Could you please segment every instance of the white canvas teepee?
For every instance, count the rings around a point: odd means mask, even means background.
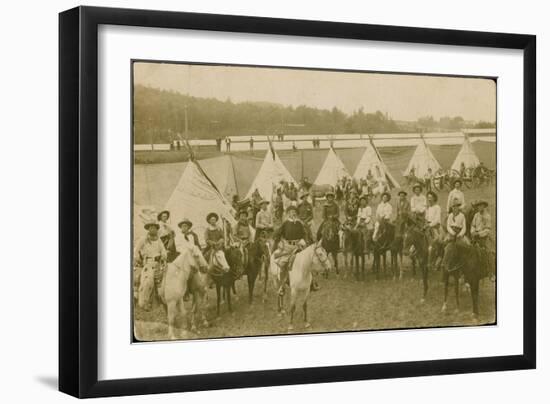
[[[465,135],[464,141],[460,150],[453,163],[451,167],[452,170],[460,171],[462,162],[467,170],[469,168],[474,168],[479,166],[480,162],[467,135]]]
[[[343,163],[340,159],[336,154],[331,146],[321,169],[318,174],[316,179],[314,182],[315,185],[328,185],[335,186],[338,180],[344,177],[349,177],[350,175],[347,170]]]
[[[165,205],[165,209],[171,213],[172,222],[175,228],[176,236],[176,245],[178,245],[178,238],[181,234],[179,230],[176,226],[178,222],[185,218],[190,220],[193,224],[193,231],[198,235],[200,244],[204,246],[204,233],[207,226],[206,217],[210,212],[214,212],[224,219],[232,225],[237,224],[233,215],[234,211],[231,205],[207,176],[197,161],[191,160],[186,167],[176,187]]]
[[[271,202],[273,195],[273,189],[282,181],[297,184],[293,177],[277,155],[271,143],[267,151],[261,167],[252,184],[245,198],[250,198],[256,189],[258,191],[261,197]]]
[[[434,156],[423,138],[421,138],[419,143],[406,169],[403,173],[403,175],[408,176],[413,168],[416,177],[423,178],[431,167],[432,174],[434,174],[442,167]]]
[[[353,177],[357,180],[366,179],[370,173],[375,180],[379,182],[386,182],[392,188],[399,188],[399,184],[393,177],[384,163],[378,151],[371,140],[367,142],[365,151],[354,173]]]

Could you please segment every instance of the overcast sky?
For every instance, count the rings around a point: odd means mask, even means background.
[[[303,105],[329,109],[336,107],[348,113],[363,107],[366,112],[383,111],[396,120],[415,120],[420,117],[430,115],[437,119],[443,116],[461,116],[467,120],[496,121],[496,97],[495,84],[492,80],[426,76],[303,70],[228,66],[205,66],[178,64],[140,63],[134,63],[134,83],[157,88],[176,91],[198,97],[212,97],[223,101],[229,98],[234,102],[251,101],[264,101],[295,106]]]

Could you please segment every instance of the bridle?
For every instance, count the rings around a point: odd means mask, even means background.
[[[313,250],[314,252],[314,254],[318,261],[320,262],[324,269],[329,269],[330,267],[330,263],[328,255],[325,250],[326,259],[321,259],[321,257],[319,255],[318,250],[321,249],[324,251],[323,247],[321,246],[315,246]]]

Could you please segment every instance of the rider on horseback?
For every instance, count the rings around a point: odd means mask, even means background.
[[[455,200],[452,204],[450,213],[447,219],[447,228],[448,236],[446,241],[450,242],[454,241],[458,243],[464,243],[469,244],[469,243],[465,236],[467,227],[465,215],[460,211],[462,204],[459,200]]]
[[[248,262],[248,246],[252,241],[252,232],[251,227],[248,220],[248,212],[245,210],[241,210],[239,213],[239,219],[234,229],[233,234],[234,238],[238,241],[243,252],[243,262],[245,266]]]
[[[465,206],[465,199],[464,194],[461,190],[462,184],[462,180],[460,179],[456,179],[453,184],[453,190],[449,193],[447,203],[447,212],[450,212],[451,208],[451,203],[452,203],[456,200],[458,200],[460,204],[460,209],[463,210]]]
[[[406,221],[409,217],[411,211],[411,207],[410,203],[407,199],[407,192],[401,189],[398,193],[399,198],[397,202],[396,209],[396,214],[397,230],[400,235],[404,234],[405,229]]]
[[[164,245],[167,251],[167,261],[170,262],[176,258],[177,254],[175,244],[175,233],[173,229],[169,223],[170,212],[166,210],[160,212],[157,216],[158,223],[160,227],[158,234]]]
[[[392,213],[392,207],[390,203],[391,195],[387,192],[382,193],[382,200],[378,206],[376,212],[377,221],[376,221],[374,229],[373,240],[376,241],[377,239],[379,229],[381,225],[390,221]]]
[[[473,244],[479,246],[483,251],[482,253],[485,257],[487,268],[487,270],[492,270],[493,258],[493,254],[494,254],[490,237],[491,233],[491,216],[487,211],[488,203],[483,200],[479,200],[474,205],[477,211],[472,221],[470,233]],[[495,274],[491,274],[492,279]]]
[[[271,212],[267,208],[269,204],[269,201],[262,199],[259,203],[260,209],[256,215],[255,225],[256,229],[256,234],[255,239],[257,240],[261,234],[265,233],[266,235],[273,230],[273,220]]]
[[[429,240],[432,242],[435,240],[441,240],[442,236],[441,219],[441,210],[439,205],[437,204],[438,198],[437,194],[431,191],[430,190],[427,194],[428,207],[427,207],[425,215],[426,223],[426,229]]]
[[[411,212],[413,216],[413,219],[418,220],[422,220],[425,216],[426,207],[427,203],[426,198],[422,193],[422,186],[419,182],[413,186],[413,191],[414,195],[411,198]]]
[[[273,256],[281,270],[279,295],[283,295],[289,272],[292,268],[292,265],[296,254],[307,246],[306,240],[307,234],[304,224],[297,218],[297,211],[296,207],[291,205],[286,210],[288,217],[275,234],[275,249]],[[317,290],[319,289],[316,283],[312,281],[312,290]]]
[[[207,215],[206,220],[208,224],[204,234],[204,238],[206,243],[206,247],[203,254],[206,260],[209,261],[211,254],[215,252],[223,249],[225,243],[223,229],[218,225],[219,215],[216,213],[212,212]]]
[[[310,227],[313,220],[313,209],[312,205],[308,200],[309,193],[305,190],[300,196],[300,202],[297,207],[297,211],[298,217],[304,225],[307,233],[307,239],[312,240],[313,238],[311,233],[311,229]]]
[[[136,287],[139,283],[142,272],[146,270],[152,270],[154,275],[155,279],[159,278],[158,274],[163,269],[167,259],[167,252],[158,234],[160,226],[156,221],[150,221],[143,225],[148,234],[137,242],[134,252],[134,264],[136,268],[141,268],[140,272],[134,276],[134,282]],[[162,272],[160,275],[162,279]]]

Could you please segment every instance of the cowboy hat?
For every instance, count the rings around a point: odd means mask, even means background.
[[[459,208],[462,204],[459,200],[455,198],[451,204],[451,208],[457,206],[459,206]]]
[[[328,191],[325,193],[325,197],[329,198],[327,197],[331,196],[334,197],[335,195],[333,191]]]
[[[427,196],[432,195],[433,198],[436,203],[438,199],[438,197],[436,193],[432,191],[428,191],[426,195]]]
[[[238,214],[240,216],[244,214],[248,216],[248,211],[245,209],[241,209]]]
[[[206,221],[209,222],[212,217],[215,217],[217,222],[219,219],[219,215],[217,213],[213,212],[209,213],[206,217]]]
[[[421,192],[423,188],[422,184],[418,183],[417,183],[413,185],[412,189],[413,191],[417,188],[420,188]]]
[[[402,190],[401,189],[398,193],[398,195],[401,195],[402,194],[406,196],[408,195],[406,191]]]
[[[154,226],[158,229],[160,228],[160,225],[155,221],[150,221],[144,224],[144,228],[145,230],[149,230],[149,227]]]
[[[258,205],[260,206],[264,204],[268,204],[271,203],[267,200],[263,199],[259,201]]]
[[[291,210],[295,210],[293,211],[297,212],[297,210],[296,206],[292,205],[291,205],[287,207],[286,210],[287,213],[291,211]]]
[[[458,178],[459,179],[455,179],[453,182],[453,185],[457,185],[455,184],[459,183],[462,185],[463,184],[462,180]]]
[[[483,206],[488,207],[489,205],[487,201],[483,200],[479,200],[475,202],[474,205],[476,207],[480,206],[481,205],[485,205]]]
[[[178,227],[180,227],[180,229],[183,224],[187,224],[190,228],[194,225],[193,224],[189,219],[185,218],[183,219],[178,223]]]
[[[168,219],[170,216],[170,212],[168,210],[164,210],[160,212],[157,216],[157,220],[161,220],[162,215],[165,213],[168,215]]]
[[[369,197],[370,197],[367,193],[366,195],[362,195],[359,197],[359,201],[364,200],[368,202]]]
[[[382,193],[381,197],[383,197],[385,194],[388,198],[388,201],[391,200],[391,194],[389,192],[386,192]]]

